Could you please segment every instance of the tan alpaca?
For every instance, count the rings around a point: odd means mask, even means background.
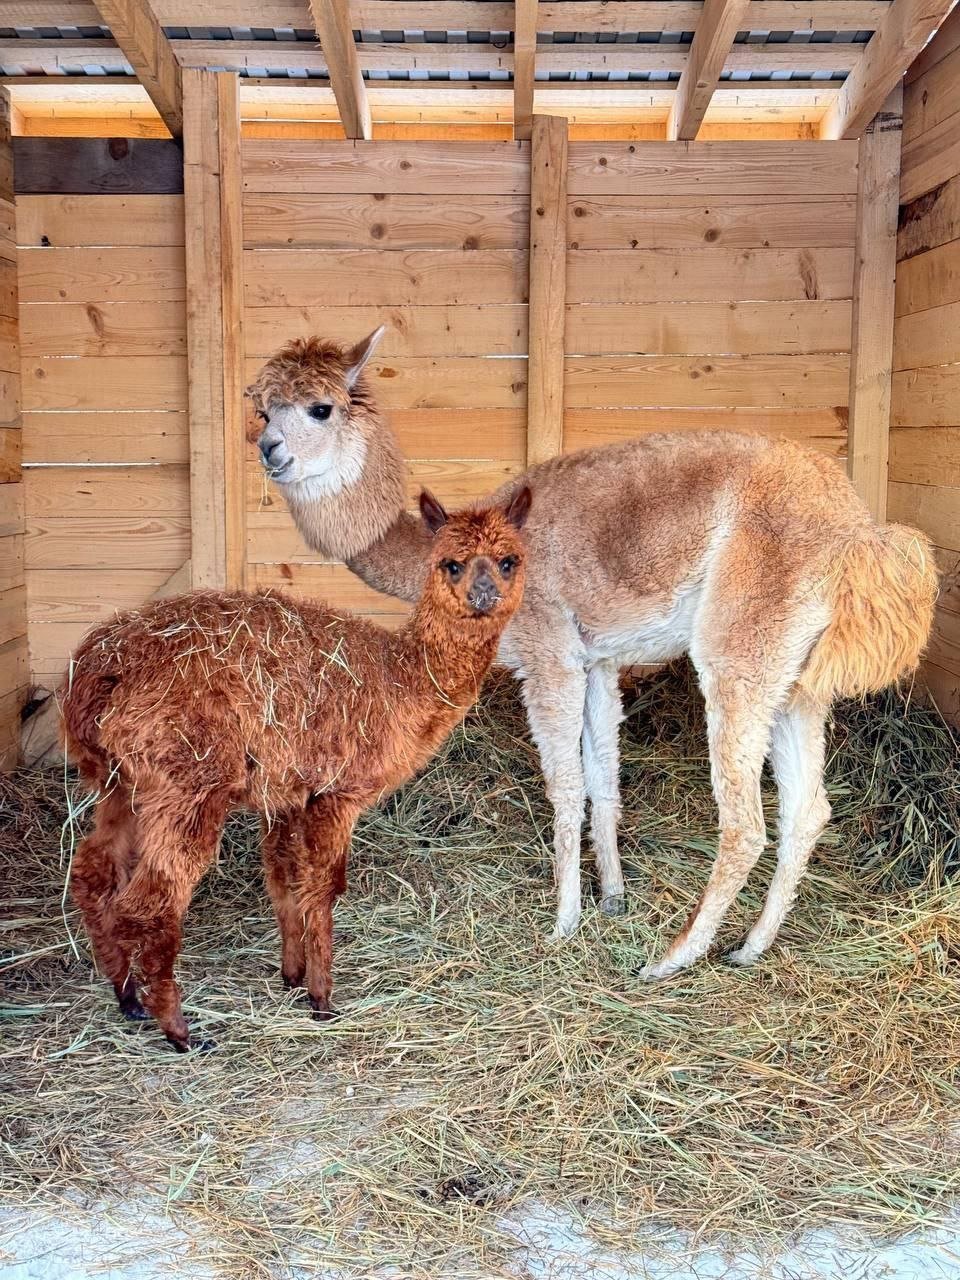
[[[731,960],[749,964],[771,945],[830,812],[822,784],[825,716],[833,700],[882,688],[915,668],[929,633],[938,583],[929,544],[923,534],[899,525],[876,526],[840,468],[826,457],[788,442],[718,431],[656,436],[557,458],[502,486],[494,502],[529,484],[533,492],[526,597],[501,641],[499,656],[518,676],[555,814],[554,849],[559,902],[554,937],[574,932],[581,913],[580,844],[587,795],[603,910],[622,910],[623,881],[617,845],[619,668],[690,655],[706,700],[709,747],[720,828],[718,854],[707,886],[680,935],[643,976],[664,978],[702,957],[766,843],[760,789],[762,764],[769,755],[781,798],[778,864],[761,916]],[[362,371],[383,329],[351,349],[315,340],[292,342],[266,364],[250,391],[264,424],[260,453],[309,546],[346,562],[371,587],[408,600],[417,599],[428,552],[421,523],[405,511],[405,468],[396,439],[377,411]]]

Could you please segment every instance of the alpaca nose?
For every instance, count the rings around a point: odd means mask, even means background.
[[[501,598],[500,593],[495,582],[487,573],[483,572],[476,577],[467,592],[467,600],[470,606],[478,612],[485,613],[490,611]]]
[[[260,454],[264,467],[269,469],[277,464],[280,460],[280,454],[282,450],[282,438],[269,438],[265,432],[258,441]]]

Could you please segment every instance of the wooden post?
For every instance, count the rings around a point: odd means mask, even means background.
[[[24,556],[24,515],[21,473],[20,358],[17,292],[17,259],[10,101],[6,90],[0,89],[0,468],[0,772],[19,764],[20,710],[25,697],[28,678]]]
[[[191,502],[191,563],[193,587],[235,587],[243,585],[245,554],[242,297],[242,251],[239,94],[236,74],[184,69],[184,178]]]
[[[568,127],[565,117],[533,116],[531,153],[527,456],[528,466],[560,454],[563,439],[565,322],[567,164]]]
[[[848,471],[853,484],[877,520],[883,521],[886,515],[891,376],[893,344],[897,234],[902,122],[902,87],[897,87],[860,139],[849,410]]]

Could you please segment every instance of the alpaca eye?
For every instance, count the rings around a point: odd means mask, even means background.
[[[518,562],[517,556],[509,556],[501,560],[499,564],[500,573],[504,576],[509,576],[516,566]]]
[[[332,411],[332,405],[318,403],[313,405],[308,409],[308,413],[311,418],[317,421],[326,421],[330,418]]]
[[[258,411],[256,416],[265,424],[269,422],[269,415],[263,410]]]
[[[452,560],[446,560],[441,564],[441,568],[448,574],[453,581],[457,580],[463,572],[464,566],[462,563]]]

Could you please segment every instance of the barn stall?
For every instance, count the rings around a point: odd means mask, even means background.
[[[646,1227],[735,1232],[742,1245],[824,1224],[896,1233],[949,1214],[954,1198],[957,892],[957,758],[960,517],[960,293],[960,14],[906,0],[665,0],[268,4],[252,16],[224,2],[36,0],[0,10],[3,467],[0,735],[4,765],[2,855],[11,890],[9,1159],[0,1184],[12,1209],[126,1222],[120,1196],[150,1223],[156,1257],[225,1274],[293,1274],[326,1258],[333,1274],[512,1275],[556,1255],[556,1220],[583,1267],[647,1246]],[[185,1066],[113,1021],[62,884],[85,808],[64,770],[15,767],[55,759],[47,696],[86,629],[115,611],[196,586],[277,586],[400,625],[405,608],[306,548],[258,461],[245,385],[283,340],[315,333],[349,341],[387,324],[372,379],[410,461],[411,501],[422,483],[456,506],[551,455],[658,431],[724,428],[787,436],[840,458],[875,516],[915,523],[933,538],[944,579],[934,634],[916,686],[837,712],[829,783],[835,821],[778,949],[751,975],[705,965],[667,989],[641,990],[634,973],[685,915],[709,864],[714,819],[698,699],[682,669],[640,684],[626,703],[623,840],[632,908],[624,924],[592,915],[565,952],[547,948],[549,812],[513,684],[502,680],[427,774],[361,828],[336,965],[345,1018],[317,1029],[272,979],[274,936],[248,825],[230,827],[219,867],[190,915],[184,965],[195,1021],[212,1030],[225,1052]],[[745,894],[734,926],[757,910],[764,877]]]

